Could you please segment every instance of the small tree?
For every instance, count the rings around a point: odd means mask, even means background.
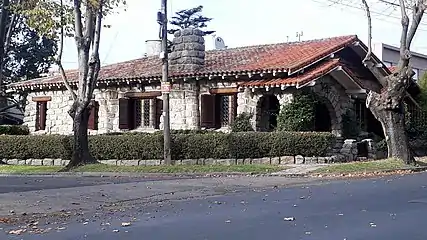
[[[97,82],[101,65],[99,57],[99,52],[101,36],[101,30],[103,26],[103,18],[125,2],[125,0],[74,0],[72,3],[54,0],[34,0],[31,2],[27,2],[24,8],[30,23],[40,31],[45,33],[59,36],[59,45],[58,56],[56,62],[58,66],[65,86],[71,95],[73,103],[68,112],[72,119],[74,136],[72,158],[65,170],[81,165],[98,162],[91,155],[89,151],[88,136],[88,122],[90,113],[93,93]],[[70,36],[74,36],[78,55],[78,78],[77,87],[72,87],[62,65],[63,42],[65,35]]]
[[[175,13],[177,15],[172,17],[170,24],[175,26],[179,28],[177,29],[178,28],[168,30],[168,33],[172,34],[179,30],[180,29],[184,29],[192,26],[193,27],[201,29],[208,27],[206,23],[210,22],[213,18],[208,18],[203,16],[201,13],[203,9],[203,6],[199,6],[194,8],[182,10]],[[215,33],[215,31],[203,31],[204,35],[209,35],[213,33]]]

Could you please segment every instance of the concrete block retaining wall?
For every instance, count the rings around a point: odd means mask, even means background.
[[[287,156],[268,158],[270,157],[251,159],[194,159],[176,160],[174,165],[235,165],[264,164],[275,165],[298,164],[332,163],[337,160],[335,156],[329,157],[304,157],[299,155],[297,156]],[[11,165],[21,165],[44,166],[64,166],[68,164],[70,160],[54,159],[29,159],[25,160],[13,159],[3,159],[2,162]],[[119,166],[155,166],[163,164],[163,160],[101,160],[100,163]]]

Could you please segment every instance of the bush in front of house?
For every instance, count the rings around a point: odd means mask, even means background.
[[[229,133],[211,132],[200,134],[173,134],[171,141],[173,159],[198,159],[202,158],[225,159],[237,159],[300,155],[307,156],[325,156],[335,142],[334,136],[329,133],[307,132],[247,132]],[[99,160],[115,159],[120,160],[143,159],[163,159],[163,135],[156,133],[150,134],[142,133],[140,134],[105,135],[89,136],[89,143],[92,155]],[[73,138],[69,136],[53,135],[12,136],[4,135],[0,137],[0,156],[5,159],[37,159],[52,158],[71,159],[72,145]]]
[[[254,130],[251,124],[252,114],[245,112],[242,113],[237,115],[236,117],[231,125],[231,131],[234,132],[247,132],[254,131]]]
[[[0,135],[29,135],[29,130],[28,126],[24,125],[0,125]]]
[[[281,109],[277,118],[277,130],[286,131],[314,131],[315,110],[317,102],[316,98],[313,93],[309,92],[296,93],[292,102],[288,104],[282,105]]]

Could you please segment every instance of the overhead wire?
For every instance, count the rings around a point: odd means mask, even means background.
[[[349,2],[351,3],[345,3],[341,0],[309,0],[320,4],[326,5],[328,7],[338,7],[338,5],[363,11],[365,11],[365,9],[361,6],[359,6],[352,1]],[[389,14],[384,14],[384,12],[382,12],[376,11],[371,9],[371,13],[372,17],[380,21],[391,23],[395,24],[397,22],[393,22],[386,19],[379,18],[378,16],[381,16],[387,18],[392,18],[397,20],[400,21],[401,19],[400,17],[392,15],[391,13]],[[421,28],[419,27],[418,30],[420,31],[427,32],[427,29]],[[422,26],[427,27],[427,23],[420,23],[420,26]],[[329,4],[332,3],[332,5]]]

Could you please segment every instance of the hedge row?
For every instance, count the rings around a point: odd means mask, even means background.
[[[23,125],[0,125],[0,135],[29,135],[29,129],[27,126]]]
[[[331,133],[316,133],[274,132],[269,133],[257,132],[234,133],[230,134],[212,132],[200,134],[172,134],[172,159],[193,159],[204,158],[227,159],[255,158],[298,155],[309,156],[324,156],[333,144],[335,139]],[[138,133],[138,134],[106,135],[97,135],[89,137],[91,153],[97,160],[120,159],[163,159],[163,136],[159,134]],[[0,157],[7,159],[34,159],[53,158],[70,159],[72,146],[72,136],[50,135],[8,136],[3,134],[0,138]]]

